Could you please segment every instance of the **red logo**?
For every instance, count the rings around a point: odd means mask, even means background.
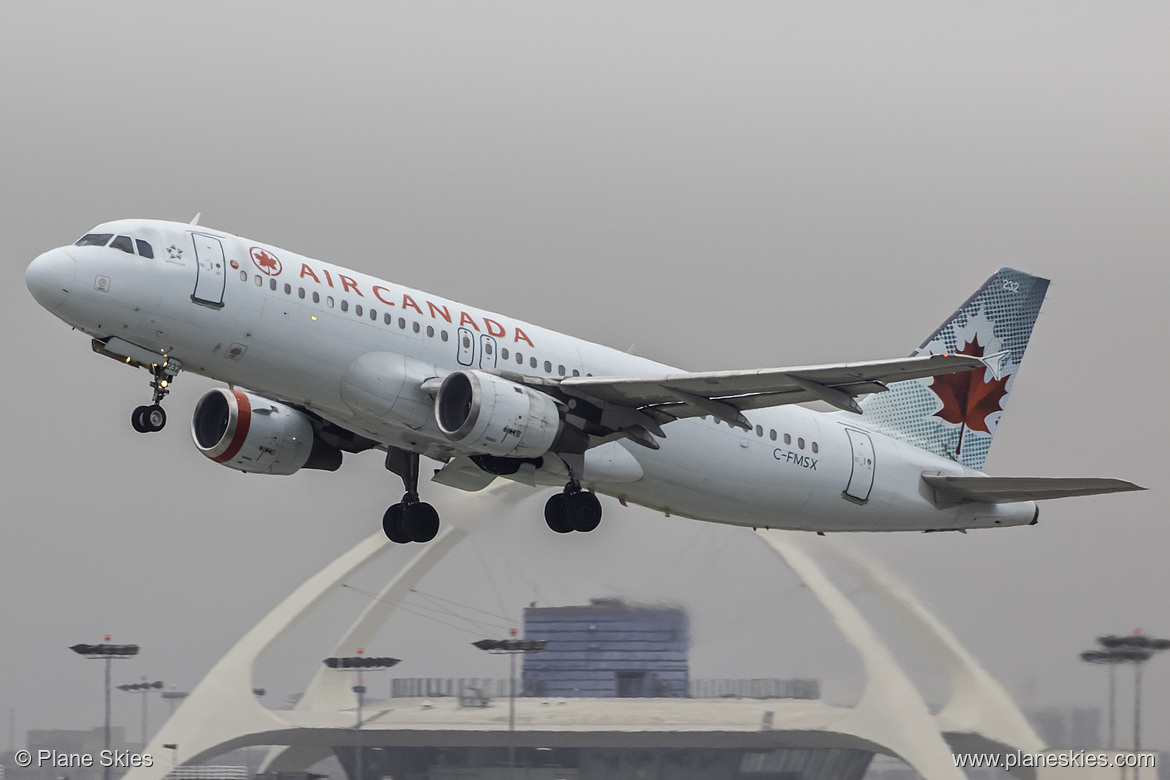
[[[253,246],[250,250],[251,257],[254,263],[261,271],[270,276],[275,276],[281,273],[282,267],[280,262],[276,256],[261,248]]]
[[[930,387],[944,406],[933,414],[950,423],[962,425],[967,429],[990,433],[986,418],[992,413],[1001,411],[1001,399],[1007,395],[1006,385],[1007,377],[984,381],[985,370],[977,370],[934,377]],[[976,336],[973,341],[967,342],[958,354],[983,358],[985,350]]]

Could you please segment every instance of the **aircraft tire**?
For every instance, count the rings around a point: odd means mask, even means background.
[[[566,494],[558,493],[550,497],[546,503],[544,511],[546,523],[550,529],[559,534],[571,533],[573,529],[565,517]]]
[[[390,506],[383,515],[383,530],[388,539],[397,544],[403,544],[410,543],[412,540],[403,527],[403,504],[399,503]]]
[[[164,409],[159,404],[154,404],[149,406],[144,407],[142,418],[148,432],[156,432],[160,431],[165,427],[167,420],[167,416]]]
[[[439,515],[432,505],[423,502],[405,506],[402,523],[403,529],[412,541],[422,543],[428,542],[435,538],[438,532],[440,524]]]
[[[578,493],[566,496],[564,518],[573,530],[580,532],[588,532],[594,530],[600,523],[602,515],[602,508],[596,496],[592,492],[583,491]]]
[[[132,426],[136,432],[142,433],[146,433],[150,432],[145,417],[146,406],[138,406],[133,411],[131,417]]]

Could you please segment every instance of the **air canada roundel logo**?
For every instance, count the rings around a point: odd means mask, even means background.
[[[282,269],[281,263],[277,257],[266,250],[259,247],[252,247],[250,250],[250,255],[257,268],[269,276],[276,276],[280,274]]]

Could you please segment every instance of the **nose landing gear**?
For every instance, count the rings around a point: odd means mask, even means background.
[[[177,359],[169,358],[161,364],[154,364],[151,368],[153,378],[150,385],[153,390],[153,400],[151,404],[136,407],[132,412],[131,421],[133,428],[140,433],[148,433],[161,431],[165,427],[167,416],[161,405],[161,401],[169,392],[169,385],[181,369],[181,364]]]

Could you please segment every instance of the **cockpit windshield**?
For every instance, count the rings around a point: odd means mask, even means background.
[[[75,246],[106,246],[113,237],[113,234],[87,234],[75,242]]]
[[[154,258],[153,248],[150,243],[141,239],[133,239],[129,236],[104,233],[90,233],[75,241],[75,246],[97,246],[101,247],[108,246],[118,249],[129,254],[135,254],[135,245],[137,248],[137,254],[145,258]]]

